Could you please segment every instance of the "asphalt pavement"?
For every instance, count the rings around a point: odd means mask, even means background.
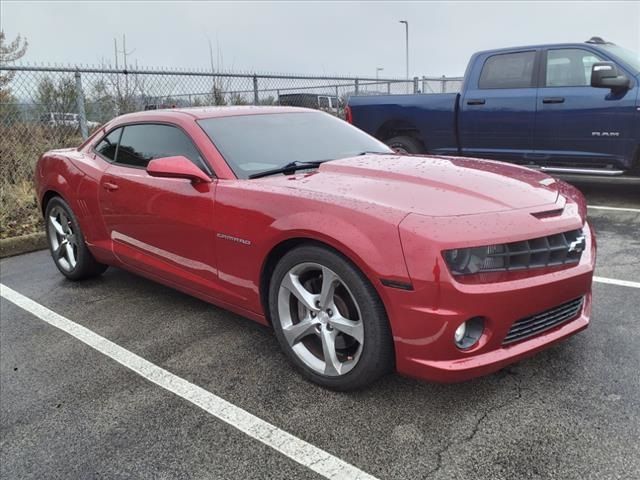
[[[287,362],[270,330],[226,311],[118,269],[111,268],[100,278],[78,283],[66,281],[57,271],[45,250],[0,261],[1,283],[164,369],[377,478],[382,479],[640,479],[640,288],[595,282],[592,323],[587,330],[501,372],[461,384],[441,385],[390,375],[363,391],[347,394],[327,391],[302,379]],[[320,475],[203,410],[2,298],[0,304],[0,477],[4,479],[314,479]],[[582,184],[591,205],[629,210],[590,209],[589,216],[598,236],[597,276],[640,283],[640,187]]]

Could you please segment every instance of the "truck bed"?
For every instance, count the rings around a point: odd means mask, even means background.
[[[456,131],[456,112],[459,94],[455,93],[437,94],[380,95],[370,96],[355,96],[348,99],[353,123],[363,130],[377,138],[388,138],[406,134],[410,131],[418,131],[421,138],[425,138],[428,131],[429,145],[424,145],[426,152],[442,154],[451,154],[457,152]]]

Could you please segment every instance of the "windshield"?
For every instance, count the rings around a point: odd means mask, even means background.
[[[634,69],[636,73],[640,72],[640,55],[636,52],[624,48],[619,46],[610,44],[602,45],[603,48],[633,69]]]
[[[293,162],[318,162],[354,156],[367,152],[392,153],[386,145],[351,125],[331,115],[320,112],[258,114],[212,118],[198,121],[200,125],[221,153],[238,178],[246,178],[250,175],[278,168]]]

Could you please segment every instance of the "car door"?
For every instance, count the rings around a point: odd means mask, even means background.
[[[466,81],[467,87],[460,100],[459,115],[459,134],[461,151],[464,155],[508,161],[526,162],[526,156],[532,152],[535,121],[536,90],[536,76],[538,61],[538,50],[530,49],[525,51],[492,54],[476,59]]]
[[[539,93],[535,134],[535,149],[538,162],[543,164],[579,168],[622,168],[626,158],[630,158],[635,147],[634,138],[635,89],[613,92],[609,89],[590,87],[590,80],[593,63],[609,60],[589,49],[573,47],[569,48],[553,48],[545,51],[542,74],[543,81]]]
[[[111,239],[114,254],[126,265],[184,285],[185,281],[196,290],[210,293],[216,279],[213,221],[216,183],[194,183],[185,179],[151,177],[145,168],[151,159],[179,155],[185,156],[206,172],[210,172],[195,145],[185,132],[176,126],[165,124],[134,124],[124,126],[120,135],[114,161],[105,172],[101,180],[100,206],[106,229]]]

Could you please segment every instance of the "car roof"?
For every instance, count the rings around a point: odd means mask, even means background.
[[[174,119],[178,116],[188,116],[198,120],[203,119],[236,116],[241,116],[263,114],[297,113],[312,112],[319,112],[316,110],[307,108],[295,107],[273,106],[208,106],[204,107],[174,108],[151,110],[144,111],[127,114],[118,117],[118,123],[125,121],[143,121],[152,117],[155,119],[162,118],[169,120]]]

